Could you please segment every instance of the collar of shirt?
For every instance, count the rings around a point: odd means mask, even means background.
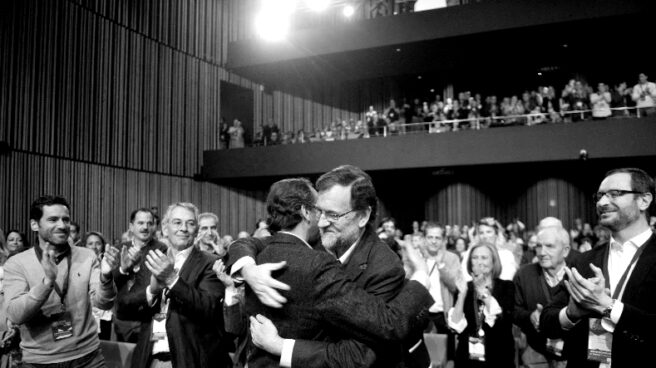
[[[176,271],[176,275],[179,271],[186,260],[189,256],[193,249],[193,246],[189,246],[189,247],[183,250],[178,252],[173,257],[173,252],[171,248],[169,248],[168,255],[168,256],[174,260],[174,267]]]
[[[611,236],[610,241],[610,249],[618,252],[622,252],[624,248],[630,244],[637,249],[646,243],[652,235],[652,231],[650,227],[645,231],[635,236],[622,244],[617,241]]]
[[[311,249],[313,249],[307,242],[305,239],[303,239],[299,236],[291,232],[283,231],[279,231],[279,233],[282,233],[293,236],[297,238],[302,241],[305,245]]]
[[[563,280],[565,273],[565,266],[563,265],[560,270],[556,273],[555,277],[551,276],[549,273],[544,270],[543,271],[544,276],[547,283],[550,287],[555,287],[559,282]]]
[[[340,257],[338,259],[340,263],[345,264],[347,263],[351,255],[358,244],[362,236],[362,234],[349,249]]]

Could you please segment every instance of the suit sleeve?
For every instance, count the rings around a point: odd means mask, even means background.
[[[153,306],[149,305],[146,296],[146,289],[150,282],[150,272],[144,267],[139,272],[134,275],[135,279],[135,283],[131,289],[125,293],[119,294],[116,303],[117,312],[122,314],[131,320],[140,321],[151,319],[153,311]]]
[[[530,320],[530,316],[532,311],[528,309],[526,298],[524,294],[524,287],[523,272],[520,270],[515,276],[513,282],[515,289],[513,318],[514,322],[526,335],[534,332],[533,326]]]
[[[240,301],[232,305],[223,305],[223,310],[224,328],[226,332],[236,336],[244,336],[247,332],[247,315],[244,309],[243,300]]]
[[[417,282],[413,281],[408,282],[394,300],[387,304],[380,298],[371,295],[359,288],[345,276],[339,267],[337,262],[329,261],[330,256],[319,254],[312,259],[314,294],[312,299],[317,301],[315,312],[322,319],[343,332],[368,345],[387,343],[391,341],[402,341],[419,325],[423,324],[427,315],[427,310],[434,302],[427,289]]]
[[[188,318],[202,323],[223,322],[222,313],[222,299],[224,295],[224,287],[212,269],[212,263],[207,263],[202,265],[202,278],[197,287],[189,285],[181,276],[170,290],[167,297],[171,298],[171,303],[175,303],[177,310]]]
[[[331,343],[327,342],[304,340],[296,340],[292,355],[292,368],[302,367],[313,368],[343,368],[370,367],[375,362],[376,356],[372,349],[364,344],[354,340],[349,339]]]
[[[230,269],[235,262],[240,259],[244,257],[250,257],[255,259],[258,253],[265,248],[264,244],[260,239],[251,237],[249,238],[244,238],[235,240],[230,246],[228,250],[229,257],[228,258],[228,262],[226,264],[226,269]]]

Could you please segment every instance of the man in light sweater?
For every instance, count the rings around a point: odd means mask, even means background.
[[[53,196],[43,196],[33,202],[30,209],[30,219],[31,229],[38,234],[38,245],[13,257],[5,265],[5,307],[8,318],[14,325],[20,325],[24,367],[106,367],[99,347],[98,328],[92,314],[92,306],[106,310],[112,308],[116,294],[116,289],[111,273],[119,264],[118,250],[109,246],[101,263],[92,250],[81,247],[71,247],[68,243],[70,219],[70,207],[65,198]]]

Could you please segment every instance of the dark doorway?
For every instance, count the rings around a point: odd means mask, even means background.
[[[245,131],[244,136],[246,145],[251,144],[254,131],[254,98],[252,90],[221,80],[220,89],[221,96],[220,101],[221,105],[220,107],[221,115],[225,120],[228,126],[232,126],[235,117],[240,120]]]

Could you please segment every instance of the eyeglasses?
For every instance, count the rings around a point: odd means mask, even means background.
[[[626,190],[619,190],[615,189],[613,190],[609,190],[604,192],[600,191],[594,194],[593,195],[593,200],[596,202],[600,201],[604,196],[606,196],[611,200],[617,199],[618,198],[627,194],[643,194],[643,192]]]
[[[327,219],[326,220],[332,223],[339,221],[341,218],[357,210],[354,209],[350,210],[346,212],[340,214],[332,211],[329,211],[323,210],[317,207],[313,207],[319,212],[319,217],[323,216]]]

